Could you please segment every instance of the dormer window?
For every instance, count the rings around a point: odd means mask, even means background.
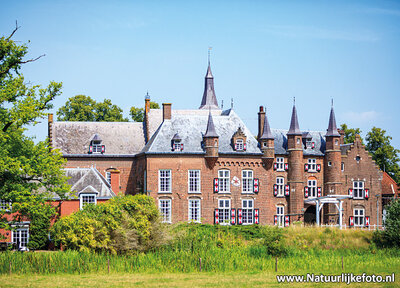
[[[172,151],[183,151],[184,147],[184,143],[183,145],[182,140],[178,133],[176,133],[173,137],[171,141]]]
[[[233,147],[235,151],[240,151],[238,152],[246,151],[246,142],[247,138],[243,131],[241,127],[239,127],[232,137],[231,144]]]
[[[89,154],[104,154],[105,152],[105,145],[102,145],[101,143],[102,141],[98,134],[95,134],[91,141],[90,140],[89,150]]]
[[[80,196],[80,209],[82,210],[85,206],[89,204],[96,205],[97,203],[97,198],[95,193],[82,193],[78,196]]]
[[[314,149],[315,147],[315,143],[314,142],[310,140],[306,140],[306,148],[309,149]]]
[[[245,144],[243,140],[244,139],[237,139],[235,145],[235,150],[238,151],[244,151],[245,149]]]

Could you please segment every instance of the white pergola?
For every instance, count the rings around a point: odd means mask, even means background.
[[[351,196],[347,195],[326,195],[328,196],[323,196],[310,199],[306,199],[305,198],[304,203],[311,204],[315,204],[316,206],[316,223],[319,227],[320,223],[320,212],[324,204],[328,203],[329,204],[335,204],[336,207],[339,213],[339,225],[340,229],[342,229],[343,221],[343,214],[342,216],[343,207],[342,209],[343,200],[347,199],[352,198]]]

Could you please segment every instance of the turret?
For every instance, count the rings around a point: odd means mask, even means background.
[[[206,132],[203,136],[203,143],[205,151],[205,158],[208,166],[211,168],[214,166],[218,158],[219,137],[217,133],[216,132],[212,116],[210,111],[209,113]]]
[[[288,184],[290,188],[289,205],[289,213],[293,215],[290,219],[290,222],[301,220],[302,208],[304,208],[304,195],[303,188],[304,190],[303,173],[303,155],[302,138],[302,134],[299,127],[296,107],[294,102],[292,112],[291,121],[289,130],[287,134],[288,142],[287,150],[289,153],[288,162],[289,166],[288,175]]]
[[[264,121],[263,130],[262,134],[259,139],[260,146],[263,153],[262,160],[266,167],[267,167],[268,170],[272,165],[275,155],[274,138],[271,131],[268,119],[268,118],[264,113]]]
[[[201,104],[199,108],[200,109],[209,109],[213,110],[220,109],[218,105],[214,89],[214,79],[211,71],[210,60],[208,63],[208,67],[207,72],[205,78],[205,84],[203,96]]]

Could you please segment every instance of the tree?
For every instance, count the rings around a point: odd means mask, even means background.
[[[88,96],[82,95],[76,95],[68,99],[64,106],[60,107],[57,112],[58,120],[61,121],[87,121],[110,122],[125,122],[129,120],[123,117],[123,110],[119,107],[117,105],[113,105],[110,99],[105,99],[104,102],[97,102]]]
[[[49,223],[43,231],[49,230],[50,220],[56,213],[55,208],[48,204],[48,200],[55,196],[64,199],[69,190],[63,170],[65,161],[60,153],[51,150],[48,141],[41,141],[36,144],[31,138],[24,135],[27,125],[35,125],[37,119],[46,116],[46,111],[52,107],[51,101],[61,93],[62,83],[51,82],[46,88],[26,83],[20,71],[22,64],[37,61],[41,56],[34,59],[23,60],[28,50],[25,44],[18,45],[12,38],[19,27],[17,26],[9,37],[0,37],[0,182],[0,199],[12,202],[12,211],[0,210],[0,228],[11,229],[10,223],[20,222],[28,218],[33,220],[30,225],[32,244],[37,248],[42,248],[44,242],[43,237],[34,238],[40,234],[35,228],[35,224]]]
[[[358,133],[359,136],[361,134],[361,130],[358,128],[347,128],[349,127],[345,124],[340,125],[340,129],[344,131],[344,144],[349,144],[354,143],[355,139],[355,137]],[[363,142],[363,140],[360,136],[361,142]]]
[[[400,200],[395,198],[391,203],[387,210],[387,214],[385,224],[385,230],[376,230],[373,235],[373,240],[378,247],[395,247],[400,248]]]
[[[366,148],[372,155],[372,157],[380,168],[381,170],[385,171],[398,183],[400,183],[400,171],[399,162],[400,160],[398,154],[400,150],[394,148],[390,143],[393,137],[385,135],[386,131],[379,128],[373,127],[366,137],[367,144]]]
[[[139,108],[132,106],[130,110],[130,115],[133,121],[138,122],[143,122],[144,120],[144,110],[143,108]],[[160,107],[158,103],[154,102],[150,102],[150,109],[160,109]]]

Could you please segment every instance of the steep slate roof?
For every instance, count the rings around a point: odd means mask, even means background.
[[[297,112],[295,105],[293,105],[291,120],[290,127],[288,132],[287,135],[302,135],[301,131],[300,130],[298,121]]]
[[[209,62],[207,72],[205,78],[205,84],[203,96],[201,104],[199,108],[200,109],[220,109],[218,105],[214,89],[214,78],[211,71],[210,63]]]
[[[307,133],[311,136],[311,140],[315,145],[314,149],[310,148],[305,149],[303,144],[303,154],[306,156],[323,156],[326,148],[326,144],[324,134],[326,134],[322,131],[308,131]],[[287,149],[287,138],[288,130],[278,129],[271,129],[272,134],[274,138],[275,154],[282,155],[288,154]]]
[[[215,127],[212,116],[212,115],[210,111],[208,118],[207,126],[206,130],[206,134],[205,132],[204,137],[219,137],[217,133],[216,132]]]
[[[263,133],[260,138],[260,140],[274,139],[273,135],[272,134],[268,120],[268,119],[267,115],[265,115],[263,131]]]
[[[102,145],[105,145],[105,151],[104,155],[131,155],[136,154],[141,151],[145,144],[143,129],[143,123],[135,122],[54,122],[52,126],[53,139],[52,142],[53,147],[59,149],[63,155],[89,155],[88,153],[89,145],[95,134],[102,140]]]
[[[142,152],[160,154],[166,153],[197,154],[205,154],[202,145],[203,135],[207,129],[208,117],[209,111],[203,110],[173,110],[171,120],[165,120],[144,148]],[[258,143],[250,131],[232,109],[224,111],[216,110],[211,111],[215,130],[219,137],[219,153],[242,154],[262,154],[258,147]],[[247,137],[247,150],[244,152],[236,152],[230,143],[233,135],[237,130],[240,125]],[[186,146],[183,152],[171,151],[170,142],[173,135],[178,132],[182,139],[182,143]]]
[[[69,178],[67,181],[71,188],[70,198],[79,197],[79,193],[97,193],[97,198],[104,199],[108,199],[116,196],[112,190],[110,185],[97,169],[92,167],[93,168],[65,168],[65,175]],[[54,194],[53,198],[58,200],[58,196]]]
[[[329,137],[330,136],[340,137],[340,135],[337,129],[335,115],[333,106],[332,106],[330,114],[329,122],[327,132],[325,136]]]

